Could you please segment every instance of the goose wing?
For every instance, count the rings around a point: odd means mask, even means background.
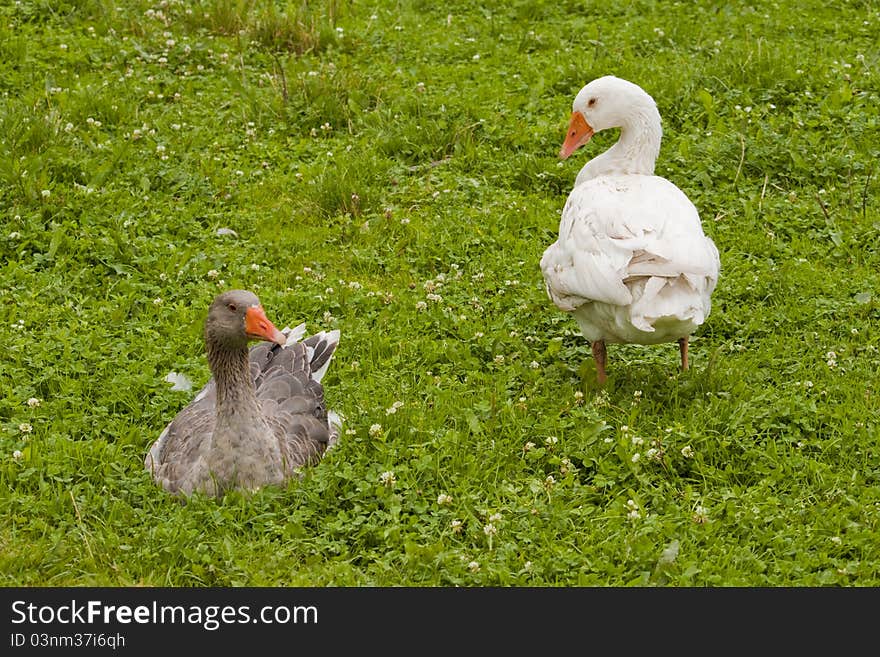
[[[264,417],[279,441],[288,470],[315,463],[338,438],[338,425],[332,422],[325,401],[322,380],[339,341],[339,331],[319,332],[301,342],[289,343],[283,347],[267,345],[265,356],[261,355],[261,369],[255,380],[256,393]]]
[[[720,266],[717,248],[703,232],[696,208],[674,184],[657,176],[621,175],[599,177],[576,186],[569,196],[560,220],[559,239],[544,252],[541,265],[548,295],[561,310],[571,311],[586,303],[597,301],[617,306],[627,306],[637,301],[643,306],[648,299],[634,299],[632,282],[641,278],[651,279],[639,287],[656,296],[666,284],[677,284],[682,277],[699,296],[708,296],[714,288]]]

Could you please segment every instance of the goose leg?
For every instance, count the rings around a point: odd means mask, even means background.
[[[688,337],[686,336],[679,339],[678,342],[680,348],[681,360],[681,370],[688,370],[689,366],[688,355]]]
[[[606,380],[606,373],[605,369],[606,361],[606,347],[603,339],[592,342],[591,347],[593,356],[597,370],[597,377],[599,384],[604,384]]]

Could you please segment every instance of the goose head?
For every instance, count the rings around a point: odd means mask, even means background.
[[[566,159],[579,148],[589,142],[595,133],[610,128],[618,128],[626,129],[630,127],[655,133],[658,146],[661,132],[660,117],[653,98],[637,85],[626,80],[612,76],[604,76],[591,81],[579,91],[573,102],[569,128],[559,154],[560,159]]]
[[[218,295],[210,306],[205,325],[205,336],[207,342],[229,350],[246,348],[248,340],[267,340],[281,345],[285,345],[286,337],[272,323],[266,316],[257,296],[249,291],[241,290],[231,290]]]

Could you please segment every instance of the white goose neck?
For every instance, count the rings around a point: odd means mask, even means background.
[[[650,106],[636,108],[621,122],[619,139],[611,148],[586,163],[577,176],[576,185],[593,178],[605,175],[630,174],[653,175],[662,137],[662,130],[659,113],[651,101]]]

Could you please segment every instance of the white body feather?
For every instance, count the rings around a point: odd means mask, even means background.
[[[573,314],[587,340],[617,343],[652,344],[671,341],[688,335],[706,319],[711,307],[710,296],[716,285],[720,265],[717,247],[704,235],[696,208],[676,186],[661,177],[629,174],[601,176],[578,185],[570,194],[561,218],[558,240],[544,252],[541,267],[548,294],[557,307]]]

